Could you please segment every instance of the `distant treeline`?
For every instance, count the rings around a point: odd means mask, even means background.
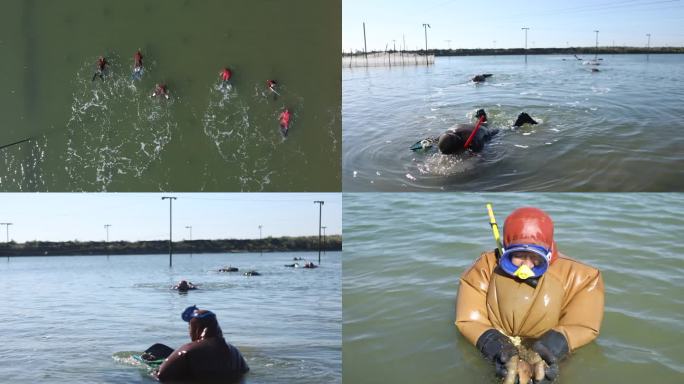
[[[594,55],[597,51],[595,47],[569,47],[565,48],[530,48],[526,50],[523,48],[502,48],[480,49],[435,49],[426,51],[430,54],[437,56],[473,56],[496,55],[522,55],[526,54],[531,55],[560,54],[575,55]],[[649,49],[645,47],[614,47],[598,47],[598,55],[615,54],[679,54],[684,53],[684,47],[652,47]],[[357,51],[353,53],[345,52],[343,56],[364,56],[364,51]],[[425,50],[418,50],[416,51],[402,51],[406,53],[425,55]],[[387,53],[396,53],[401,51],[388,50]],[[367,54],[384,52],[382,51],[374,51]]]
[[[170,250],[168,241],[158,240],[160,241],[116,242],[81,242],[77,241],[59,242],[49,242],[35,241],[23,243],[0,243],[0,256],[34,256],[57,255],[124,255],[147,254],[166,254]],[[270,237],[259,240],[239,240],[235,239],[179,241],[173,243],[173,253],[222,253],[229,252],[233,253],[242,252],[301,252],[318,250],[318,236],[309,236],[307,237],[282,237],[276,238]],[[340,251],[342,247],[342,237],[337,235],[332,235],[325,238],[325,244],[321,239],[321,248],[328,251]]]

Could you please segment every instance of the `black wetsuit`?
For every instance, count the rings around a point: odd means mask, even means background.
[[[238,381],[242,376],[249,371],[249,367],[238,349],[228,343],[221,337],[214,337],[206,339],[188,343],[175,350],[162,365],[159,370],[158,379],[162,382],[214,382],[229,383]]]
[[[458,124],[445,132],[439,137],[438,143],[438,147],[441,153],[446,154],[457,154],[465,151],[464,145],[475,127],[475,124]],[[478,130],[470,144],[468,149],[477,152],[481,151],[484,147],[485,143],[491,140],[492,137],[498,133],[498,129],[492,128],[488,128],[484,122]]]

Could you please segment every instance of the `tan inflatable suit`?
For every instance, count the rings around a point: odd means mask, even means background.
[[[498,262],[494,252],[483,253],[480,257],[461,277],[456,306],[456,327],[474,346],[485,331],[494,328],[508,336],[518,336],[524,338],[538,338],[551,329],[564,335],[571,352],[598,337],[604,310],[604,287],[601,275],[597,269],[569,258],[559,253],[553,240],[553,223],[547,215],[539,216],[541,211],[534,208],[522,208],[509,215],[504,228],[504,244],[537,244],[551,249],[553,254],[547,271],[540,277],[536,288],[497,269]]]
[[[461,333],[475,346],[478,339],[486,330],[494,328],[509,336],[519,336],[525,338],[537,338],[551,329],[564,334],[571,351],[594,340],[598,335],[603,315],[604,301],[604,287],[600,272],[596,269],[561,255],[549,267],[540,280],[536,289],[523,282],[519,282],[504,273],[494,272],[497,262],[494,252],[486,252],[461,276],[456,308],[456,325]]]

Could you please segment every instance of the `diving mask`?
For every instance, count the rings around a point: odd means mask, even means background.
[[[189,322],[194,318],[198,318],[200,319],[208,317],[215,316],[214,312],[208,311],[207,312],[200,314],[197,312],[198,308],[194,305],[186,308],[183,312],[181,316],[184,321]]]
[[[533,277],[538,277],[545,273],[548,268],[552,254],[552,250],[541,246],[533,244],[510,244],[504,248],[504,252],[500,259],[499,264],[504,271],[510,275],[524,280]],[[517,266],[513,264],[512,259],[513,255],[518,252],[528,252],[540,256],[543,261],[541,264],[530,268],[526,265]]]

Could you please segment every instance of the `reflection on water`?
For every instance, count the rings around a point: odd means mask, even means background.
[[[682,116],[684,108],[679,100],[684,96],[679,78],[664,78],[663,73],[684,75],[684,55],[661,55],[646,62],[642,55],[617,55],[605,57],[600,73],[593,73],[575,60],[563,61],[564,56],[534,56],[526,66],[520,56],[438,58],[434,67],[343,68],[344,153],[343,158],[344,189],[349,191],[452,190],[473,190],[630,191],[634,190],[677,191],[684,189],[684,154],[678,149],[684,145]],[[455,124],[475,121],[473,115],[478,108],[487,110],[489,126],[501,130],[476,158],[444,156],[431,152],[412,152],[407,149],[419,139],[436,137]],[[526,111],[540,124],[513,128],[517,114]],[[477,73],[494,73],[485,83],[476,84],[469,80]]]
[[[641,382],[678,383],[684,372],[684,302],[681,297],[684,280],[684,260],[681,254],[679,234],[684,223],[684,197],[678,194],[466,194],[420,193],[372,194],[359,193],[344,195],[344,229],[345,234],[343,296],[344,313],[343,334],[343,375],[345,383],[431,383],[462,382],[497,383],[492,368],[455,328],[455,302],[459,277],[483,251],[494,249],[485,203],[491,202],[500,224],[513,209],[526,205],[537,206],[547,211],[555,221],[555,239],[561,252],[601,269],[606,287],[605,314],[600,335],[597,341],[579,349],[561,367],[560,383]]]

